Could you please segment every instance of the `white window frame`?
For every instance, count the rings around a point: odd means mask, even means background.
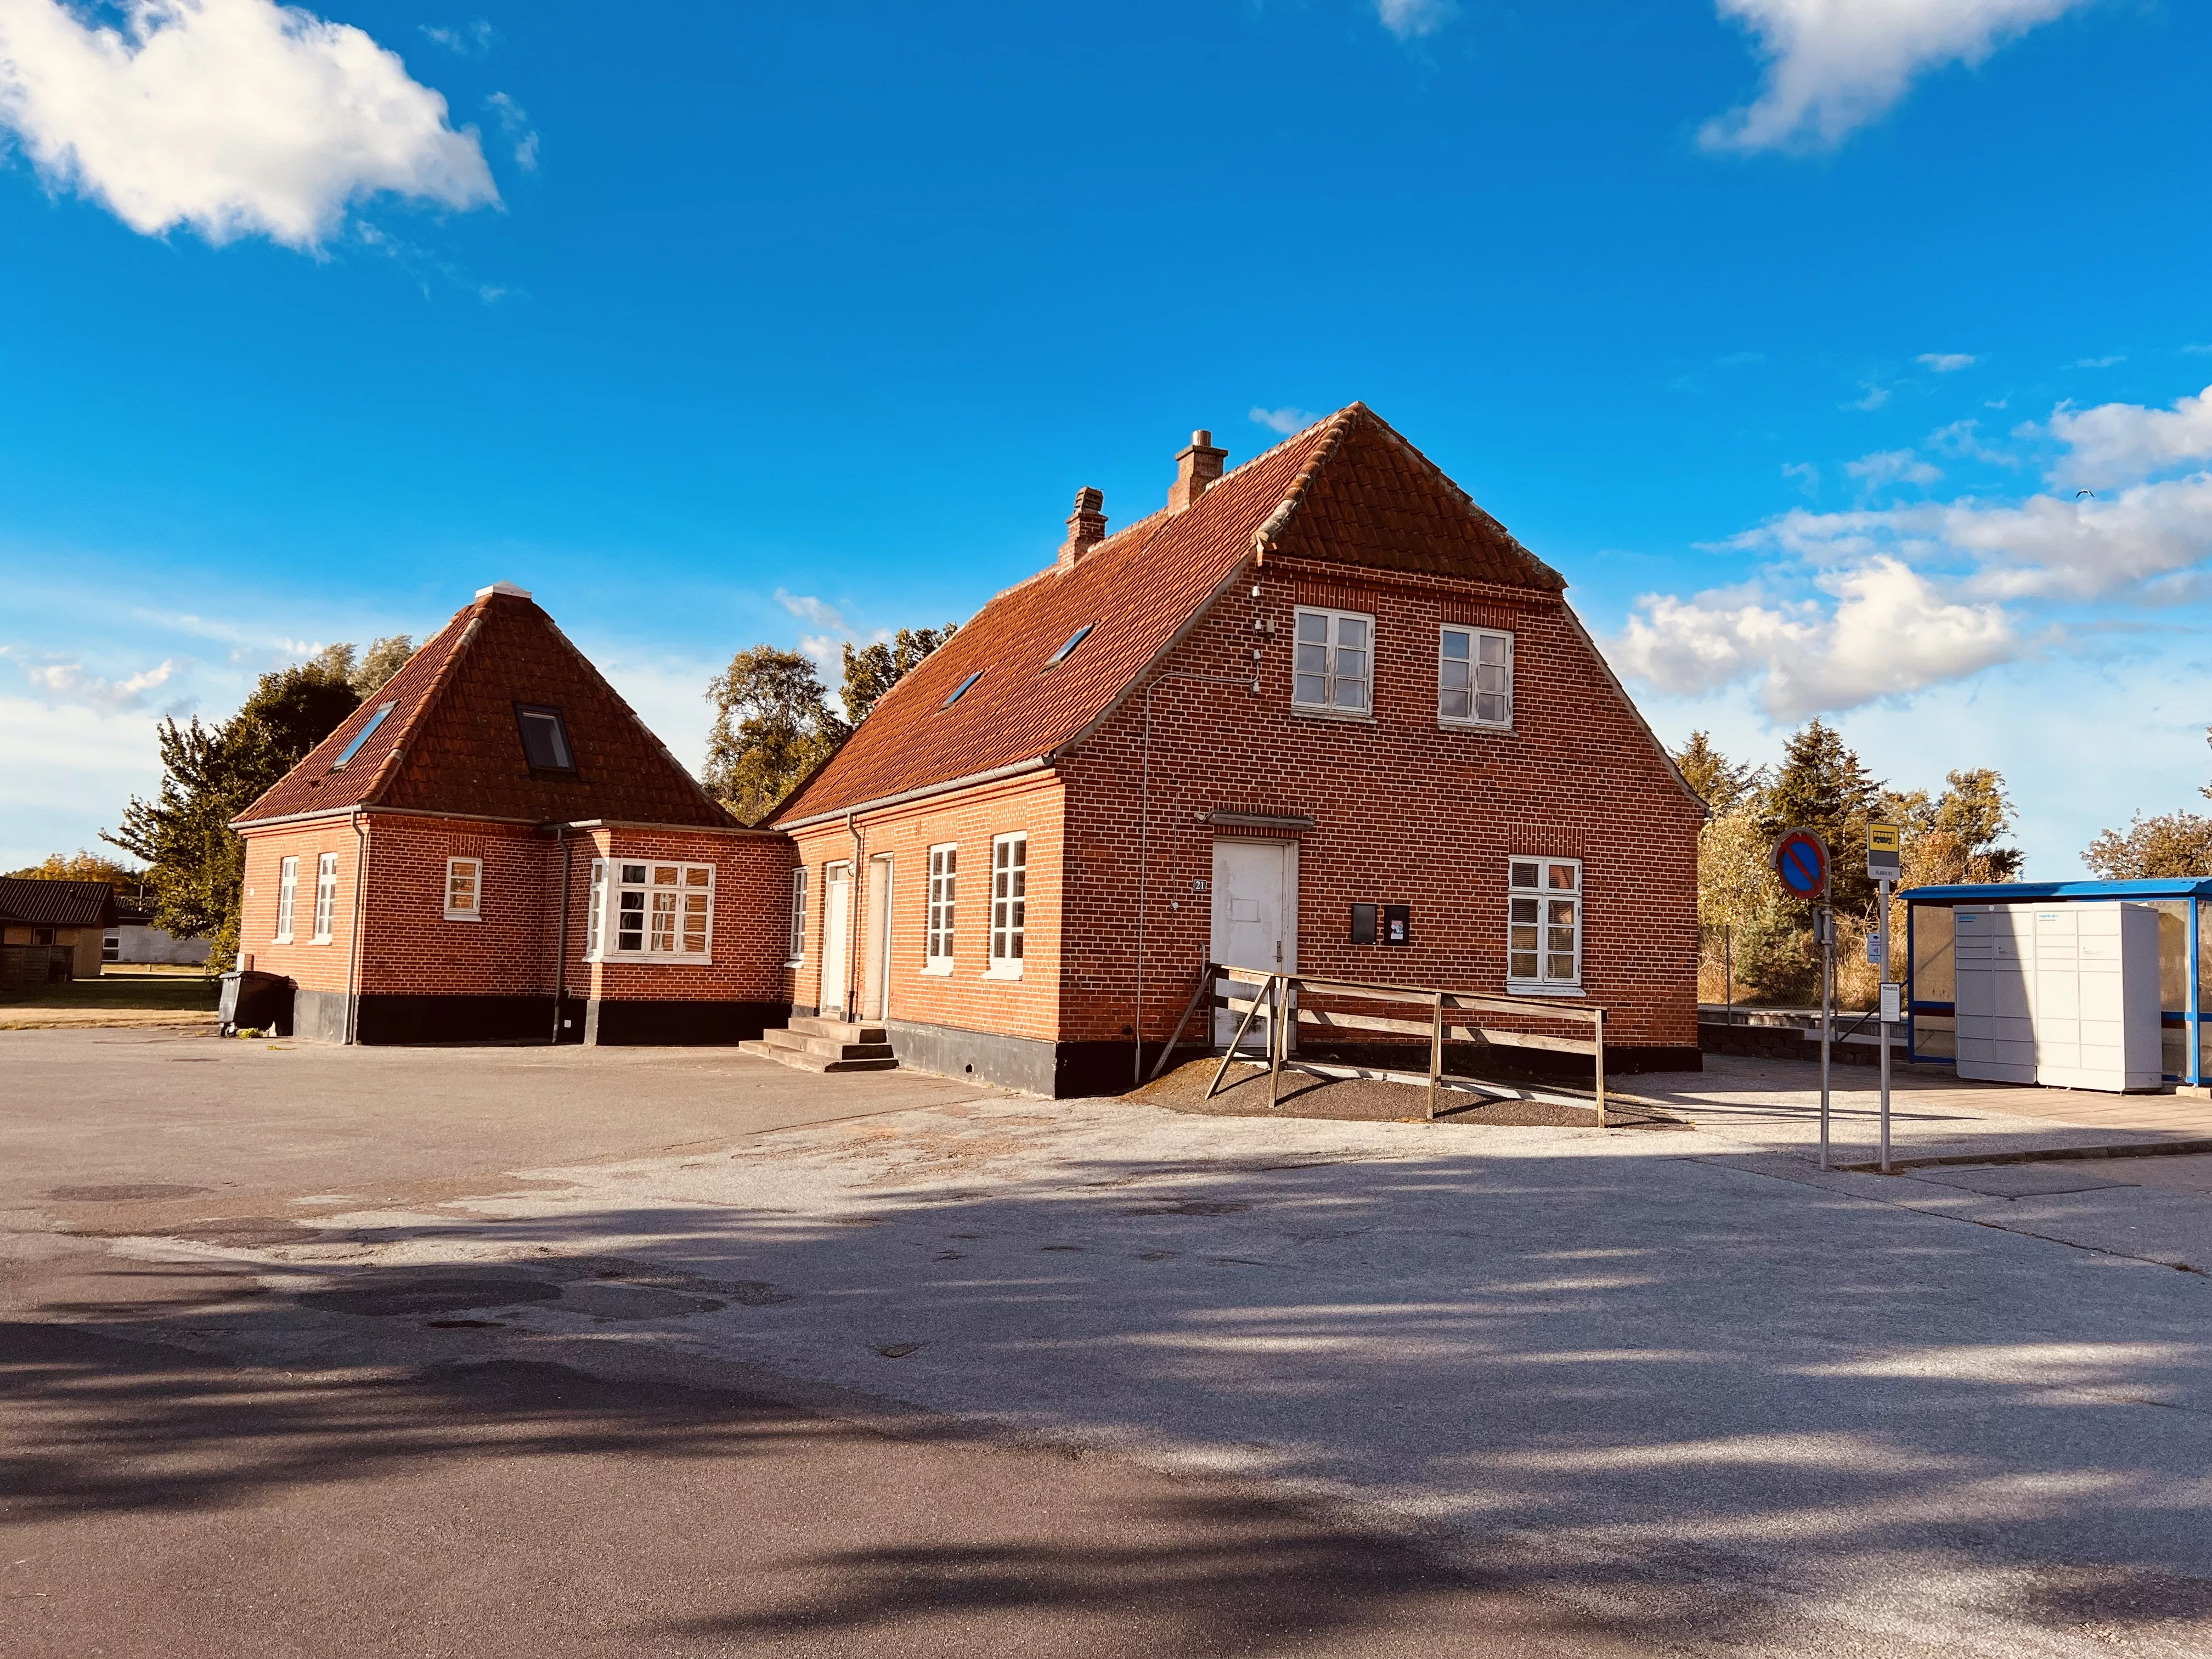
[[[601,960],[605,917],[608,860],[596,858],[591,861],[588,889],[585,957],[588,960]]]
[[[478,921],[482,920],[483,860],[479,857],[451,857],[446,862],[444,919],[451,921]],[[468,869],[468,904],[455,904],[456,876],[464,866]]]
[[[1514,635],[1509,631],[1467,624],[1446,623],[1439,626],[1437,717],[1440,726],[1510,731],[1514,721]],[[1480,714],[1483,696],[1503,696],[1503,714],[1498,718],[1486,718]],[[1484,664],[1480,659],[1484,643],[1492,641],[1502,644],[1503,664]],[[1486,690],[1481,684],[1483,668],[1502,667],[1503,688]],[[1446,702],[1455,689],[1467,699],[1468,713],[1459,715],[1449,712]],[[1452,688],[1446,683],[1454,667],[1464,665],[1468,683],[1463,688]],[[1465,639],[1468,655],[1462,659],[1447,654],[1454,635]]]
[[[712,966],[716,867],[713,864],[660,858],[618,855],[603,861],[605,872],[595,872],[595,882],[603,890],[600,919],[591,960],[611,962],[648,962],[672,965]],[[630,909],[641,919],[639,927],[626,930],[623,925],[624,896],[640,895],[641,903]],[[673,949],[653,949],[653,940],[664,932],[653,923],[661,915],[675,919],[665,935],[673,941]],[[702,914],[687,907],[691,897],[703,898],[703,927],[696,930],[684,924],[686,915]],[[641,939],[638,948],[623,948],[624,933],[633,933]],[[702,949],[686,949],[686,941],[696,934],[701,938]],[[677,902],[665,908],[657,902],[664,894]],[[691,877],[702,872],[706,880],[694,883]],[[673,880],[662,880],[663,872],[673,872]],[[643,872],[642,878],[632,878],[632,871]]]
[[[1582,860],[1549,855],[1521,855],[1508,860],[1507,989],[1519,994],[1581,995],[1587,925],[1585,864]],[[1562,903],[1570,905],[1571,953],[1554,950],[1557,908]],[[1557,957],[1571,955],[1571,975],[1562,978],[1553,971]],[[1554,872],[1562,870],[1571,872],[1572,887],[1558,884]],[[1532,975],[1515,971],[1532,958],[1536,972]],[[1522,872],[1534,871],[1528,885]],[[1533,936],[1533,941],[1521,933],[1525,927]]]
[[[1002,834],[993,838],[989,883],[989,958],[985,977],[1017,980],[1024,975],[1026,929],[1026,831]]]
[[[925,952],[922,973],[946,975],[953,972],[957,915],[957,843],[939,843],[927,848],[927,876],[925,899]]]
[[[789,925],[786,966],[797,967],[804,962],[807,933],[808,867],[801,864],[793,869],[792,878]]]
[[[319,854],[314,898],[313,944],[327,945],[331,943],[336,900],[337,854],[331,851]]]
[[[1296,712],[1346,719],[1373,720],[1376,629],[1372,614],[1302,605],[1293,608],[1291,706]],[[1354,677],[1339,673],[1343,652],[1361,651],[1364,657],[1364,676]],[[1305,640],[1305,620],[1310,617],[1324,618],[1326,639],[1319,643]],[[1354,706],[1342,702],[1340,687],[1355,680],[1364,687],[1362,701]],[[1357,623],[1363,627],[1364,645],[1352,645],[1342,640],[1343,623]],[[1306,681],[1320,678],[1323,696],[1317,701],[1301,694]],[[1319,673],[1304,660],[1306,651],[1319,648],[1323,653]]]
[[[271,942],[287,944],[294,943],[298,879],[298,857],[293,854],[280,860],[276,922]]]

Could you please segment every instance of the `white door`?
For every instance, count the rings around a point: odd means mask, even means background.
[[[890,956],[893,866],[891,859],[880,857],[869,860],[864,921],[867,945],[863,957],[860,1018],[877,1023],[888,1017],[887,995]]]
[[[1217,841],[1213,848],[1212,954],[1213,962],[1231,968],[1261,970],[1297,969],[1297,846],[1296,842]],[[1214,1042],[1224,1045],[1232,1039],[1243,1016],[1217,1008]],[[1231,994],[1247,996],[1258,990],[1261,981],[1232,981]],[[1247,1043],[1265,1040],[1265,1015],[1255,1021]]]
[[[850,866],[840,864],[829,866],[826,872],[822,951],[823,979],[820,993],[820,1010],[825,1017],[845,1018],[849,958],[851,908]]]

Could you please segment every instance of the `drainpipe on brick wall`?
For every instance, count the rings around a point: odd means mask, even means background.
[[[562,860],[559,915],[556,933],[556,952],[554,1003],[550,1042],[558,1047],[562,1028],[562,1009],[565,995],[566,931],[569,911],[572,859],[567,854],[565,842],[566,823],[556,824],[556,856]]]
[[[862,893],[860,880],[864,865],[864,842],[855,824],[854,812],[848,810],[845,815],[848,831],[854,842],[854,863],[848,877],[847,982],[844,995],[844,1015],[848,1023],[855,1019],[854,989],[857,962],[858,925]]]
[[[1143,700],[1143,743],[1140,781],[1139,872],[1136,946],[1135,1017],[1133,1022],[1133,1086],[1142,1085],[1143,1075],[1144,969],[1147,908],[1149,786],[1152,693],[1168,679],[1245,687],[1256,696],[1262,687],[1257,674],[1251,679],[1170,672],[1158,676],[1146,687]],[[1206,1011],[1206,1029],[1210,1032],[1214,1023],[1211,1006]]]
[[[356,807],[349,818],[356,836],[356,878],[348,967],[344,1042],[349,1046],[357,1042],[358,1025],[358,987],[362,950],[362,922],[366,863],[366,833],[362,823],[360,810]]]

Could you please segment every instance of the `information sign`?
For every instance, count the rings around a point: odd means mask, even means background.
[[[1829,877],[1829,853],[1821,838],[1808,831],[1790,830],[1778,841],[1773,854],[1773,866],[1779,878],[1793,895],[1800,898],[1818,900],[1826,895]]]
[[[1868,827],[1868,870],[1869,878],[1876,882],[1887,881],[1894,883],[1901,878],[1901,828],[1894,823],[1870,823]]]

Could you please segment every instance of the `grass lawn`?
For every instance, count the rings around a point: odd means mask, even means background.
[[[81,1010],[88,1012],[131,1010],[213,1012],[216,1006],[221,984],[196,969],[110,969],[99,979],[83,979],[0,995],[0,1009]]]

